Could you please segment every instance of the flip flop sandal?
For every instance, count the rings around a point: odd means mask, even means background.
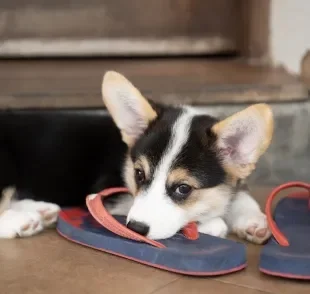
[[[266,274],[276,276],[294,279],[299,279],[310,280],[310,184],[299,182],[291,182],[277,187],[270,195],[266,204],[266,213],[269,226],[273,236],[263,248],[260,260],[260,271]],[[306,190],[290,194],[285,198],[279,201],[276,207],[273,216],[271,212],[272,202],[281,190],[296,187],[307,189]]]
[[[204,234],[198,234],[196,223],[191,223],[180,232],[168,239],[157,241],[151,240],[130,230],[125,226],[126,222],[126,217],[117,217],[111,216],[102,204],[102,198],[110,196],[117,193],[128,193],[127,188],[111,188],[103,191],[95,195],[88,195],[86,202],[89,211],[79,208],[72,208],[64,209],[60,212],[57,226],[57,230],[60,235],[73,242],[144,264],[157,268],[177,273],[196,276],[206,276],[223,275],[241,270],[246,267],[246,252],[244,244],[225,239],[215,237]]]

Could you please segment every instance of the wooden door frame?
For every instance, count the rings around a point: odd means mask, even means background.
[[[269,34],[270,12],[270,4],[271,0],[239,0],[234,3],[239,6],[240,16],[237,31],[238,31],[237,44],[231,44],[226,38],[217,37],[181,38],[172,38],[156,40],[151,40],[144,42],[140,40],[112,39],[101,40],[97,39],[91,40],[84,42],[72,40],[43,40],[38,39],[28,40],[7,40],[0,45],[0,53],[1,57],[10,57],[10,51],[15,57],[57,56],[61,55],[66,56],[91,56],[95,55],[108,56],[114,55],[118,56],[125,55],[127,51],[131,56],[138,55],[160,55],[167,54],[171,55],[188,54],[211,54],[217,51],[233,50],[236,48],[241,57],[245,58],[253,63],[269,63]],[[154,50],[154,54],[151,52],[150,48]],[[178,49],[182,47],[182,52]]]
[[[241,57],[245,58],[250,62],[254,64],[271,64],[270,55],[269,38],[270,24],[271,0],[240,0],[241,12],[240,26],[239,33],[240,31],[239,40],[239,46],[241,53]]]

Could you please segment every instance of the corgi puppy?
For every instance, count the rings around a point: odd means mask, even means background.
[[[273,116],[270,107],[265,104],[256,104],[223,120],[219,120],[207,111],[200,111],[188,106],[172,107],[157,104],[147,99],[121,74],[114,72],[107,72],[103,78],[102,93],[104,103],[120,132],[123,140],[128,147],[123,169],[123,178],[132,196],[123,195],[107,200],[106,205],[113,215],[127,215],[127,227],[151,239],[162,239],[171,237],[189,222],[197,221],[199,232],[225,238],[230,231],[241,238],[254,243],[260,244],[270,237],[265,215],[250,194],[246,184],[247,177],[252,173],[259,158],[266,150],[271,142],[273,131]]]
[[[273,117],[270,107],[264,104],[254,105],[223,120],[219,120],[207,111],[201,111],[189,106],[176,107],[160,105],[147,99],[121,74],[114,72],[106,72],[102,86],[103,101],[112,119],[86,111],[23,111],[0,113],[0,159],[3,171],[0,177],[0,187],[2,194],[0,205],[0,238],[28,237],[34,235],[55,224],[60,207],[81,205],[85,204],[85,196],[107,188],[124,184],[129,188],[131,195],[116,195],[105,200],[105,205],[113,215],[127,215],[127,227],[151,239],[162,239],[171,237],[189,222],[197,221],[199,232],[225,238],[230,231],[246,240],[260,244],[270,237],[265,215],[261,211],[258,204],[251,196],[246,184],[247,177],[252,173],[259,158],[267,149],[271,141],[273,130]]]

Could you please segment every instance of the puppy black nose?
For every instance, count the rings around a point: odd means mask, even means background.
[[[128,228],[133,231],[141,235],[146,236],[148,234],[149,230],[149,226],[144,223],[140,222],[139,222],[132,220],[127,223],[127,228]]]

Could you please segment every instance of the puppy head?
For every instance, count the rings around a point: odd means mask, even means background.
[[[129,149],[124,168],[124,178],[135,199],[127,217],[127,224],[139,224],[131,228],[153,239],[160,239],[167,238],[173,235],[189,222],[224,215],[231,198],[233,189],[239,179],[244,179],[249,176],[254,169],[256,162],[269,146],[273,130],[273,121],[271,109],[266,104],[258,104],[250,107],[222,121],[188,107],[169,107],[155,104],[147,100],[129,81],[119,74],[114,72],[109,72],[105,75],[102,87],[103,100],[107,108],[121,132],[124,142],[128,145]]]

